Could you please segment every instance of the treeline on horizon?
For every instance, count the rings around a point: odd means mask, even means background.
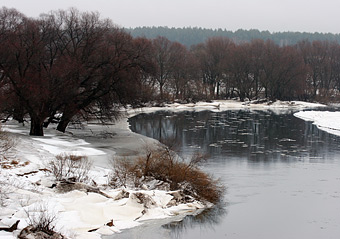
[[[201,43],[193,45],[189,48],[182,44],[160,36],[153,39],[142,37],[134,37],[108,19],[101,19],[98,13],[79,12],[76,8],[65,11],[61,10],[42,15],[38,18],[29,18],[14,9],[1,8],[0,13],[0,111],[3,121],[11,118],[23,123],[28,115],[31,125],[30,134],[43,136],[43,127],[48,127],[51,122],[57,122],[57,130],[64,132],[70,123],[96,118],[102,121],[113,120],[118,116],[120,107],[130,104],[135,107],[146,105],[153,101],[159,104],[165,102],[195,102],[201,100],[208,100],[237,98],[242,101],[258,99],[281,100],[337,100],[340,88],[340,44],[333,41],[301,41],[293,45],[280,45],[270,40],[254,39],[248,42],[236,42],[226,37],[212,37]]]
[[[224,29],[209,29],[197,27],[182,27],[184,28],[167,27],[157,26],[159,27],[152,26],[154,27],[146,27],[126,28],[127,31],[130,32],[133,37],[145,37],[149,39],[153,39],[162,36],[172,41],[176,41],[188,47],[204,42],[210,38],[215,37],[226,37],[232,39],[236,43],[250,42],[250,41],[255,39],[270,40],[281,46],[288,45],[293,45],[303,40],[314,41],[328,41],[340,43],[340,34],[325,33],[291,32],[292,31],[284,32],[278,32],[260,31],[256,29],[252,29],[248,30],[240,29],[236,31],[232,31]]]

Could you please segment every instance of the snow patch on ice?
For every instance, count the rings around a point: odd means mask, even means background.
[[[176,103],[172,104],[167,104],[163,107],[146,107],[126,110],[130,117],[131,117],[137,114],[144,113],[149,113],[157,111],[170,111],[174,112],[187,111],[201,111],[208,110],[216,112],[228,110],[246,109],[253,110],[271,110],[280,113],[283,109],[287,110],[291,109],[296,110],[310,108],[326,107],[322,104],[317,103],[313,103],[300,101],[277,101],[273,102],[269,101],[268,102],[258,103],[258,101],[250,101],[242,102],[234,100],[215,100],[211,102],[202,102],[183,104]]]
[[[340,136],[340,112],[319,111],[302,111],[295,113],[294,116],[303,119],[303,120],[313,122],[313,124],[317,126],[318,128],[331,134],[337,135]]]

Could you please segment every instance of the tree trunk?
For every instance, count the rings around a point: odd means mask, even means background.
[[[62,117],[57,127],[57,130],[61,132],[65,133],[66,129],[72,118],[73,117],[69,118],[71,117]]]
[[[220,93],[220,83],[221,82],[217,81],[216,86],[217,90],[216,88],[216,98],[219,99]]]
[[[30,135],[35,136],[44,136],[43,129],[43,124],[44,120],[43,119],[39,119],[33,118],[31,116],[31,124],[30,131]]]
[[[215,86],[213,82],[212,85],[211,83],[209,88],[210,94],[209,98],[211,99],[214,99],[215,95]]]
[[[53,120],[56,120],[55,116],[56,112],[57,111],[53,112],[46,122],[43,123],[43,127],[46,128],[50,125],[49,124],[53,122]]]
[[[23,110],[21,109],[15,108],[13,114],[13,119],[19,122],[20,123],[24,123],[24,116],[25,114]]]
[[[165,84],[161,83],[160,84],[160,99],[163,100],[163,85]]]
[[[258,90],[259,87],[258,78],[257,74],[254,74],[255,84],[255,98],[258,99],[259,97],[259,88]]]

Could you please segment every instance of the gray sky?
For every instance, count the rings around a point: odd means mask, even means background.
[[[75,7],[82,11],[98,11],[102,17],[110,18],[115,23],[123,27],[150,26],[189,27],[220,28],[229,30],[246,29],[251,29],[268,30],[272,32],[285,31],[318,32],[323,32],[340,33],[340,0],[222,0],[0,0],[1,6],[5,6],[11,8],[15,8],[28,16],[36,17],[40,14],[59,9],[67,9],[70,7]]]

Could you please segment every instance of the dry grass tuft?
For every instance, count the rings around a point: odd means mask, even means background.
[[[28,226],[22,230],[18,236],[19,239],[38,238],[47,238],[60,239],[64,239],[65,237],[59,233],[55,232],[55,226],[57,219],[57,215],[48,208],[46,204],[42,204],[31,210],[25,210],[27,216],[28,222],[27,220]]]
[[[219,180],[214,180],[211,176],[204,172],[199,167],[200,163],[205,160],[205,157],[199,154],[194,155],[189,162],[186,162],[177,156],[177,154],[172,151],[167,147],[163,146],[158,150],[148,151],[144,157],[141,157],[134,161],[120,160],[116,160],[112,178],[110,183],[115,186],[124,186],[126,187],[129,182],[133,182],[134,186],[140,186],[145,178],[153,178],[170,184],[170,190],[181,190],[186,194],[198,199],[216,203],[222,198],[224,189]]]
[[[54,176],[57,181],[67,180],[75,182],[86,182],[90,181],[89,174],[92,164],[86,156],[81,156],[65,154],[60,154],[62,155],[57,155],[54,159],[50,161],[48,165],[48,169]]]
[[[15,168],[24,167],[30,164],[29,161],[22,162],[18,159],[14,159],[10,160],[8,158],[4,157],[2,157],[2,159],[0,163],[0,167],[3,169],[11,169]]]
[[[3,131],[1,125],[0,126],[0,155],[4,155],[4,153],[11,149],[15,144],[15,139],[8,134],[7,132]]]

